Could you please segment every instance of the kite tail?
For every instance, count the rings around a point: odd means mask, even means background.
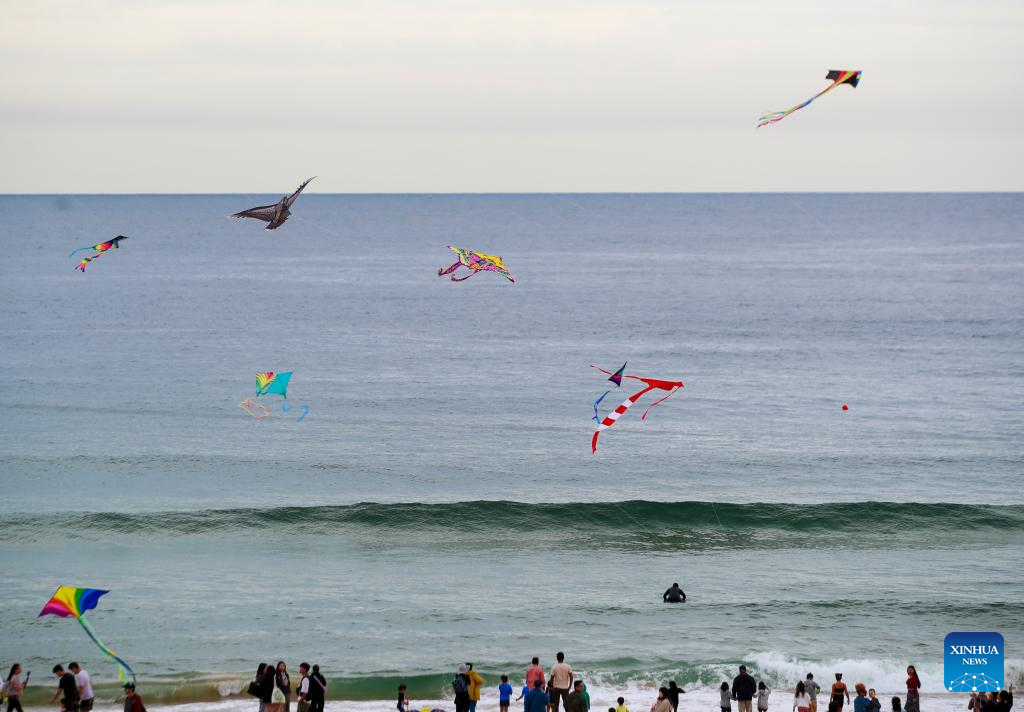
[[[76,618],[92,640],[101,651],[115,662],[118,666],[118,677],[123,683],[128,681],[127,675],[131,675],[131,683],[136,684],[136,676],[128,664],[119,657],[96,636],[95,632],[83,615]]]
[[[680,389],[675,388],[667,395],[651,404],[645,411],[641,417],[641,420],[644,421],[651,410],[655,407],[662,403]]]
[[[454,282],[459,282],[464,281],[475,275],[478,272],[475,270],[471,270],[469,274],[464,277],[459,278],[453,275],[449,278]]]
[[[784,111],[778,112],[772,112],[761,116],[758,120],[759,122],[757,128],[782,120],[794,112],[807,106],[815,100],[839,85],[841,81],[837,80],[816,95],[805,101]]]
[[[601,432],[606,429],[612,427],[623,414],[644,395],[655,388],[654,386],[649,386],[630,396],[620,405],[613,411],[606,416],[597,427],[592,439],[592,453],[596,452],[598,437]]]
[[[593,420],[600,422],[598,411],[598,406],[603,400],[603,399],[612,391],[608,390],[594,402],[594,413]]]
[[[438,277],[443,276],[451,273],[455,271],[462,263],[460,262],[456,262],[446,269],[444,268],[438,268]]]
[[[69,257],[71,257],[77,253],[83,251],[94,249],[94,246],[86,246],[88,247],[84,247],[76,249],[69,253]]]

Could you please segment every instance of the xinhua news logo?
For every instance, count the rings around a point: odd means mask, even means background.
[[[946,636],[944,644],[944,677],[945,687],[951,692],[984,692],[1001,690],[1004,679],[1004,640],[1002,634],[991,632],[953,632]]]

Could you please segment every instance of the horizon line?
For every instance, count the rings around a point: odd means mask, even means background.
[[[861,195],[957,195],[972,194],[1001,195],[1024,194],[1024,190],[949,190],[793,190],[787,191],[769,190],[685,191],[633,191],[625,190],[603,191],[418,191],[393,192],[383,191],[315,192],[304,193],[304,196],[520,196],[550,196],[565,195],[586,196],[590,195],[611,196],[646,195]],[[278,195],[282,191],[247,191],[240,192],[56,192],[0,193],[0,197],[62,197],[71,196],[88,197],[121,196],[153,197],[168,196],[215,196]]]

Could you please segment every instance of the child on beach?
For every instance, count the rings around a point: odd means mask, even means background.
[[[892,706],[892,712],[902,712],[902,704],[900,698],[894,695],[891,702]]]
[[[524,712],[525,712],[526,708],[526,704],[525,700],[526,696],[529,691],[528,683],[524,681],[521,691],[520,695],[515,701],[524,700]]]
[[[802,681],[798,681],[796,687],[794,695],[793,710],[796,712],[810,712],[810,698],[806,691],[806,687]]]
[[[408,687],[404,684],[400,684],[398,688],[397,706],[397,712],[408,712],[410,702],[406,692]]]
[[[757,708],[759,712],[767,712],[768,708],[768,700],[771,691],[763,680],[758,683],[757,700]]]
[[[729,684],[728,682],[723,682],[720,687],[721,703],[721,712],[731,712],[731,696]]]
[[[625,703],[625,699],[622,697],[617,697],[617,706],[613,712],[629,712],[629,710]]]
[[[507,712],[510,706],[511,696],[513,689],[508,680],[508,676],[503,674],[501,677],[501,683],[498,687],[499,695],[499,705],[501,712]]]

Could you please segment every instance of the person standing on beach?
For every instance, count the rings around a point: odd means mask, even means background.
[[[734,679],[732,687],[732,697],[738,701],[738,712],[752,712],[752,700],[757,690],[757,685],[753,677],[747,673],[747,669],[745,665],[740,665],[739,669],[739,673]]]
[[[1014,685],[1012,682],[1008,689],[1001,690],[998,694],[996,701],[992,702],[986,707],[986,712],[1010,712],[1013,706],[1013,697]]]
[[[866,686],[861,682],[855,683],[856,696],[853,701],[854,707],[854,712],[868,712],[870,701],[867,695],[867,691]]]
[[[52,671],[58,679],[58,687],[55,693],[51,699],[50,704],[55,703],[59,696],[61,699],[60,703],[63,712],[78,712],[79,696],[77,685],[74,675],[69,672],[65,672],[63,666],[59,664],[54,666]]]
[[[836,682],[832,686],[830,694],[831,703],[834,703],[838,711],[841,712],[844,705],[844,694],[845,696],[845,701],[849,702],[850,698],[846,684],[842,680],[842,673],[835,673]]]
[[[125,683],[123,687],[125,694],[123,712],[146,712],[146,708],[140,695],[137,694],[135,683]]]
[[[617,697],[617,707],[615,708],[615,712],[630,712],[628,708],[625,703],[625,699],[622,697]]]
[[[659,692],[657,700],[651,708],[651,712],[672,712],[671,702],[668,697],[668,688],[664,687],[659,688]]]
[[[89,712],[93,709],[94,699],[94,695],[91,683],[91,678],[88,672],[81,668],[77,662],[71,662],[69,665],[69,670],[75,677],[80,699],[79,706],[80,712]]]
[[[802,681],[798,681],[796,687],[794,696],[793,709],[794,712],[809,712],[810,703],[810,699],[806,692],[806,687]]]
[[[587,712],[587,707],[585,699],[582,693],[583,680],[576,680],[574,683],[574,688],[572,692],[567,695],[564,701],[565,712]]]
[[[721,712],[732,712],[731,704],[732,696],[728,682],[723,681],[720,687],[720,704]]]
[[[552,667],[548,685],[550,689],[550,699],[552,707],[552,712],[558,712],[559,706],[559,698],[564,706],[568,697],[569,691],[573,686],[573,673],[571,668],[568,664],[564,662],[565,657],[563,652],[558,652],[556,656],[557,663]]]
[[[511,685],[508,681],[508,676],[503,674],[501,677],[501,682],[498,687],[499,697],[499,708],[500,712],[508,712],[510,706],[513,689]]]
[[[477,704],[481,698],[481,690],[485,680],[479,673],[474,670],[473,663],[466,662],[467,670],[466,674],[468,679],[469,693],[469,712],[476,712]]]
[[[545,679],[545,673],[539,664],[539,657],[533,657],[531,666],[526,670],[526,686],[528,692],[534,688],[534,682],[540,680],[543,690]]]
[[[681,693],[685,695],[685,690],[678,687],[675,680],[670,680],[667,688],[668,692],[668,698],[672,706],[673,712],[677,712],[679,704],[679,697]]]
[[[309,695],[310,707],[309,712],[323,712],[327,689],[327,683],[326,679],[320,672],[319,665],[314,664],[309,675]]]
[[[10,669],[9,674],[5,680],[2,689],[2,695],[6,697],[8,702],[7,712],[23,712],[20,700],[23,690],[29,684],[30,672],[27,675],[23,684],[20,679],[21,669],[20,663],[15,663]]]
[[[283,694],[285,698],[283,712],[291,712],[290,707],[291,696],[290,677],[287,672],[287,664],[283,661],[279,661],[276,670],[275,682],[277,687]]]
[[[297,712],[308,712],[310,707],[309,696],[309,691],[310,681],[308,676],[310,668],[308,662],[302,662],[299,667],[301,678],[297,690],[298,701],[297,704]]]
[[[530,688],[524,683],[523,687],[522,687],[520,696],[514,700],[518,702],[522,699],[524,706],[524,712],[526,712],[526,698],[530,692]]]
[[[907,668],[908,678],[906,682],[907,690],[907,697],[903,708],[907,712],[919,712],[919,692],[921,685],[920,680],[916,672],[916,668],[912,665]]]
[[[814,681],[812,673],[807,673],[804,685],[805,690],[810,700],[810,712],[817,712],[817,703],[816,698],[821,689],[820,685]]]
[[[410,703],[410,701],[407,695],[407,686],[404,684],[400,684],[398,688],[398,695],[396,707],[397,712],[408,712]]]
[[[262,665],[264,671],[262,677],[259,678],[259,691],[261,706],[261,712],[275,712],[268,709],[268,705],[272,704],[273,693],[276,688],[275,681],[275,670],[273,664],[267,663]]]
[[[874,688],[870,688],[868,691],[869,701],[867,707],[868,712],[881,712],[881,705],[879,701],[876,696],[876,692]]]
[[[467,674],[468,670],[467,665],[463,664],[458,667],[457,672],[452,682],[452,686],[454,694],[454,703],[456,712],[468,712],[469,708],[469,679]]]
[[[757,706],[758,712],[767,712],[768,708],[768,702],[771,691],[763,680],[758,683],[757,696]]]
[[[263,693],[263,689],[266,677],[268,673],[267,668],[267,664],[261,662],[258,666],[256,674],[252,684],[249,689],[249,694],[254,694],[259,700],[259,705],[258,712],[265,712],[265,705]]]
[[[533,687],[527,695],[524,704],[524,712],[546,712],[549,704],[549,695],[543,690],[543,680],[536,680]]]

